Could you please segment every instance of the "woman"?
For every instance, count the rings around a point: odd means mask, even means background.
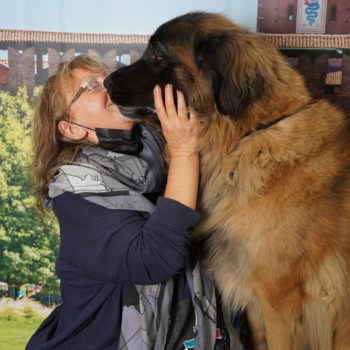
[[[216,343],[221,349],[228,344],[225,329],[219,329],[215,304],[215,294],[209,281],[201,274],[199,264],[189,258],[190,238],[193,227],[200,221],[200,215],[195,211],[199,173],[199,155],[197,149],[198,119],[192,111],[188,116],[183,95],[177,91],[177,106],[175,106],[171,85],[165,88],[165,105],[160,87],[155,87],[154,94],[155,105],[170,154],[170,161],[167,180],[164,175],[164,166],[162,158],[163,138],[149,126],[137,124],[123,117],[116,106],[112,104],[102,83],[108,71],[104,64],[86,55],[81,55],[66,63],[60,65],[57,74],[51,77],[44,87],[33,125],[34,146],[33,179],[39,207],[43,211],[44,206],[54,210],[60,224],[61,244],[56,269],[61,281],[62,304],[52,312],[29,341],[26,349],[99,349],[181,349],[186,348],[213,349]]]

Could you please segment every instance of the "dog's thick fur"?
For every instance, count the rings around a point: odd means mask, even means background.
[[[149,45],[142,58],[134,64],[114,72],[105,82],[111,97],[129,118],[140,120],[146,117],[144,106],[152,104],[152,89],[157,84],[171,83],[185,94],[187,101],[198,113],[201,123],[200,133],[201,173],[199,208],[204,218],[195,234],[196,239],[202,240],[202,255],[219,289],[225,305],[233,309],[246,308],[254,325],[263,325],[264,332],[253,331],[255,348],[265,349],[264,340],[270,350],[341,350],[350,349],[350,139],[345,116],[341,112],[325,100],[314,101],[305,87],[302,77],[288,65],[273,46],[220,15],[207,13],[190,13],[163,24],[151,38]],[[265,124],[263,128],[256,128],[261,123]]]

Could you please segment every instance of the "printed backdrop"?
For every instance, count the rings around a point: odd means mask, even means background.
[[[12,314],[18,315],[15,306],[3,302],[5,296],[20,300],[36,298],[46,305],[54,305],[60,302],[59,281],[55,272],[55,261],[59,246],[59,234],[57,222],[53,216],[47,215],[41,223],[37,217],[33,196],[30,190],[27,174],[31,158],[31,128],[35,105],[43,84],[56,70],[59,63],[81,53],[85,53],[99,57],[113,70],[133,62],[138,59],[146,47],[149,36],[160,24],[178,15],[195,10],[203,10],[222,13],[253,31],[274,34],[264,36],[275,43],[292,66],[303,74],[310,89],[315,96],[329,98],[350,114],[350,0],[189,0],[168,1],[160,0],[132,0],[128,1],[112,0],[34,0],[0,0],[1,11],[0,34],[0,262],[0,347],[9,350],[23,349],[27,340],[38,324],[29,322],[33,317],[33,309],[26,307],[21,311],[25,316],[25,321],[21,323]],[[313,37],[314,33],[323,33],[327,36]]]
[[[203,0],[168,2],[159,0],[122,2],[113,0],[74,0],[30,1],[22,0],[0,0],[2,21],[0,27],[0,240],[0,290],[11,288],[11,296],[16,297],[37,290],[39,295],[48,289],[59,293],[59,282],[53,268],[59,244],[58,228],[55,219],[49,216],[40,224],[35,213],[34,200],[27,181],[27,170],[31,156],[31,123],[36,102],[42,86],[49,76],[55,73],[59,63],[81,53],[87,53],[101,58],[113,70],[136,61],[145,50],[149,36],[161,23],[175,16],[194,10],[203,10],[221,13],[255,31],[281,34],[278,40],[287,44],[284,34],[307,33],[335,34],[339,44],[336,49],[328,50],[326,45],[319,51],[284,50],[280,48],[290,63],[306,77],[307,84],[317,97],[326,96],[350,112],[350,56],[349,52],[350,14],[350,0],[266,0]],[[306,46],[315,50],[318,44],[310,39]],[[294,45],[302,47],[297,38]]]
[[[7,294],[15,298],[33,295],[41,296],[48,291],[59,293],[59,282],[55,273],[55,260],[59,245],[58,227],[55,218],[47,216],[42,224],[38,221],[34,204],[34,199],[27,180],[27,172],[31,157],[31,124],[35,106],[43,84],[57,69],[59,63],[83,52],[101,58],[113,70],[137,60],[145,50],[149,36],[160,24],[173,17],[195,10],[221,12],[255,30],[257,0],[248,0],[243,4],[237,0],[202,0],[167,2],[159,0],[152,0],[145,2],[141,0],[122,1],[108,0],[101,1],[93,0],[37,0],[32,2],[25,0],[0,0],[1,11],[0,38],[0,228],[0,297]]]

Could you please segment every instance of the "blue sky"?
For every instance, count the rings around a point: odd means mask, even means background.
[[[138,0],[0,0],[1,15],[0,28],[8,29],[40,30],[97,33],[136,34],[152,34],[160,24],[178,15],[195,10],[203,10],[223,13],[233,20],[242,24],[254,31],[256,30],[257,9],[257,0]]]
[[[0,29],[15,29],[72,32],[95,33],[134,34],[152,34],[158,26],[170,19],[187,12],[201,10],[221,13],[227,16],[232,20],[247,27],[252,31],[256,31],[257,15],[257,0],[134,0],[0,0],[1,16]],[[7,51],[0,50],[0,59],[8,59]]]

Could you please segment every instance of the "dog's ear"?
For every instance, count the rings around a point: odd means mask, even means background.
[[[237,118],[242,115],[246,107],[264,95],[269,93],[270,87],[268,72],[266,71],[268,63],[260,56],[254,43],[253,35],[247,32],[243,32],[246,36],[253,38],[251,42],[246,40],[244,35],[239,32],[232,31],[220,33],[210,34],[205,36],[197,37],[194,44],[194,54],[197,65],[203,72],[211,83],[217,108],[220,113],[229,115]]]

